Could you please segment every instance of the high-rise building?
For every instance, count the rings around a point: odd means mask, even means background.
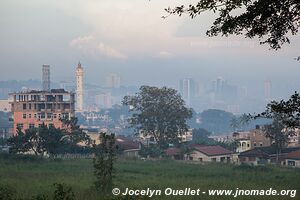
[[[43,65],[42,68],[42,87],[43,91],[50,91],[50,65]]]
[[[76,111],[78,112],[82,112],[83,110],[83,91],[84,93],[83,84],[83,73],[84,75],[83,69],[80,62],[79,62],[77,67],[76,70]]]
[[[194,79],[188,78],[184,78],[186,79],[180,80],[179,85],[179,91],[186,103],[186,105],[190,107],[191,105],[191,100],[195,95],[195,84],[193,80]]]
[[[120,88],[121,80],[120,76],[117,74],[109,74],[106,78],[106,86],[109,88]]]
[[[103,109],[107,109],[112,107],[113,103],[114,103],[113,98],[111,95],[111,93],[103,93],[96,95],[95,100],[95,104],[99,107],[97,108]]]
[[[272,81],[269,80],[265,81],[264,86],[264,93],[265,99],[266,101],[270,101],[271,99],[271,82]]]
[[[53,126],[57,128],[62,128],[63,125],[60,119],[64,118],[69,119],[75,115],[75,97],[74,93],[68,92],[62,89],[51,89],[51,91],[35,91],[35,90],[27,92],[10,93],[11,105],[11,110],[13,114],[13,134],[15,134],[18,127],[23,130],[32,128],[36,128],[44,124],[49,127]]]

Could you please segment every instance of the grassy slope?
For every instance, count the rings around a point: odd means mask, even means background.
[[[131,188],[142,189],[150,188],[153,189],[163,189],[169,187],[182,189],[187,187],[198,188],[202,190],[213,189],[233,189],[238,188],[243,189],[296,189],[300,192],[300,170],[279,168],[272,167],[243,169],[235,167],[231,165],[200,165],[181,163],[170,161],[125,161],[123,160],[116,163],[116,173],[115,186],[123,189],[127,187]],[[79,199],[97,199],[94,191],[91,186],[94,179],[93,175],[92,160],[84,159],[57,161],[46,160],[40,161],[23,161],[0,158],[0,184],[8,185],[16,189],[17,195],[30,197],[34,194],[47,193],[53,190],[52,183],[65,183],[71,186]],[[232,199],[232,197],[217,197],[202,196],[198,197],[190,197],[184,199]],[[270,197],[248,197],[250,198],[242,197],[235,199],[290,199],[287,197],[278,198]],[[294,199],[299,198],[299,193]],[[157,197],[153,199],[162,199]],[[177,199],[173,197],[168,199]]]

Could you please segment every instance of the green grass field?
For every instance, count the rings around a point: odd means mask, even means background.
[[[183,163],[170,160],[160,161],[118,160],[116,163],[116,176],[114,181],[115,187],[120,188],[122,192],[127,187],[131,189],[145,189],[147,188],[163,190],[168,187],[182,189],[189,187],[195,189],[199,188],[203,191],[210,189],[267,189],[271,188],[279,190],[283,189],[287,189],[300,191],[300,170],[275,167],[274,166],[262,167],[241,167],[223,164],[210,164],[204,165]],[[102,199],[96,193],[92,186],[94,181],[92,163],[92,159],[52,160],[48,159],[40,160],[36,159],[28,160],[20,160],[9,158],[4,158],[3,155],[0,159],[0,185],[5,185],[14,189],[18,197],[28,197],[39,194],[50,194],[53,190],[53,183],[64,183],[72,187],[77,198],[90,200],[97,199]],[[150,199],[233,199],[233,196],[215,196],[201,195],[199,196],[189,196],[185,197],[181,196],[157,196]],[[266,196],[238,197],[234,199],[300,199],[300,194],[293,198],[286,196]]]

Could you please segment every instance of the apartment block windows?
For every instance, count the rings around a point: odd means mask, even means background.
[[[31,129],[35,128],[35,125],[33,124],[29,124],[29,129]]]
[[[18,123],[17,126],[17,128],[23,129],[24,126],[23,123]]]

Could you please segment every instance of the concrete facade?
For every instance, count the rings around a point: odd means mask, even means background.
[[[50,91],[36,91],[13,93],[10,94],[12,101],[10,102],[11,106],[11,110],[13,114],[13,134],[16,134],[17,127],[19,127],[23,130],[31,128],[35,128],[39,127],[43,123],[48,126],[53,126],[57,128],[62,128],[62,124],[61,119],[66,118],[68,119],[75,116],[75,109],[74,105],[75,101],[74,98],[74,94],[66,91],[62,89],[53,89]]]

